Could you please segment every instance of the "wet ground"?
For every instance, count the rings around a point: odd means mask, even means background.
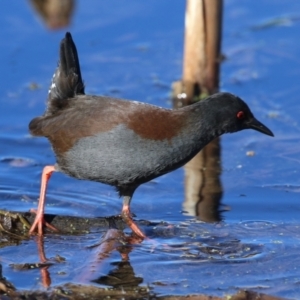
[[[33,237],[8,245],[4,234],[0,244],[2,275],[19,290],[46,290],[69,283],[126,289],[133,293],[135,289],[160,296],[201,294],[223,296],[235,294],[240,288],[292,299],[300,299],[300,198],[299,130],[300,92],[299,80],[300,68],[300,2],[292,0],[282,1],[269,0],[255,1],[226,0],[224,14],[223,51],[225,59],[222,65],[221,90],[232,92],[245,99],[257,117],[275,133],[275,139],[250,130],[221,137],[222,168],[220,178],[222,193],[216,192],[214,204],[204,214],[200,203],[188,203],[184,169],[180,169],[141,186],[134,195],[132,209],[139,223],[152,242],[134,243],[120,231],[109,229],[108,223],[89,227],[85,233],[47,234],[43,242]],[[78,48],[87,93],[107,95],[137,100],[171,108],[170,92],[172,82],[181,78],[185,2],[180,0],[152,1],[76,1],[68,27],[62,27],[67,21],[54,16],[54,8],[48,8],[52,13],[47,14],[35,3],[15,0],[2,7],[0,55],[1,72],[0,119],[0,209],[25,212],[37,205],[41,171],[44,165],[54,163],[54,156],[46,139],[29,137],[27,126],[30,120],[44,111],[47,92],[58,58],[58,45],[66,30],[71,31]],[[91,219],[117,215],[121,208],[121,201],[111,187],[95,183],[76,180],[57,173],[50,180],[46,211],[54,215],[80,217]],[[50,265],[33,265],[42,261],[37,247],[42,247]],[[111,243],[103,242],[109,236]]]

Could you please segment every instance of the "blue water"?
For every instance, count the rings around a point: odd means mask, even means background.
[[[184,186],[184,173],[181,168],[140,187],[134,195],[132,209],[138,218],[156,222],[165,221],[178,230],[174,237],[160,238],[155,229],[143,228],[151,236],[168,244],[186,245],[194,255],[189,255],[179,246],[171,255],[160,249],[150,255],[147,243],[137,246],[130,254],[130,260],[136,274],[143,278],[143,283],[152,286],[155,292],[166,294],[184,294],[198,293],[224,295],[245,287],[280,296],[300,298],[298,286],[300,273],[297,267],[299,248],[300,177],[299,142],[299,94],[300,46],[299,42],[300,22],[300,2],[291,0],[283,1],[266,0],[258,1],[226,0],[224,6],[223,53],[226,57],[222,65],[221,90],[233,92],[246,100],[257,118],[268,126],[276,134],[274,139],[250,130],[222,137],[222,180],[223,191],[222,204],[230,209],[222,213],[223,221],[220,225],[199,223],[196,217],[183,214]],[[59,43],[66,30],[71,31],[77,46],[87,93],[108,95],[142,101],[171,108],[170,93],[172,82],[181,78],[182,66],[185,2],[180,0],[150,1],[77,1],[70,25],[59,30],[49,30],[29,3],[15,0],[2,6],[0,56],[1,73],[0,88],[0,189],[1,209],[27,211],[37,205],[41,171],[44,165],[53,164],[55,160],[47,139],[30,138],[27,127],[30,119],[43,113],[49,84],[57,63]],[[121,201],[111,187],[91,182],[78,181],[61,174],[54,174],[50,182],[47,197],[47,213],[100,217],[120,213]],[[35,241],[32,239],[23,245],[0,249],[0,254],[4,262],[4,274],[20,289],[40,288],[38,281],[39,271],[30,271],[34,276],[30,277],[12,270],[8,262],[24,262],[23,251],[31,253],[30,260],[37,261]],[[86,238],[89,244],[95,237],[81,237],[84,241],[70,238],[74,245],[69,249],[56,238],[49,236],[45,247],[49,257],[59,254],[67,258],[67,276],[55,276],[62,265],[51,267],[53,286],[74,280],[77,275],[72,269],[77,257],[69,254],[75,247],[78,255],[88,255],[83,247]],[[224,238],[227,244],[236,239],[243,245],[235,260],[225,255],[222,259],[198,255],[204,242],[211,246],[216,239],[225,250]],[[104,274],[114,268],[110,264],[121,259],[115,251],[103,266]],[[162,280],[166,282],[165,287],[155,283]],[[246,156],[247,151],[254,151],[254,156]],[[246,253],[247,246],[251,254],[249,259]],[[14,250],[15,258],[10,257]]]

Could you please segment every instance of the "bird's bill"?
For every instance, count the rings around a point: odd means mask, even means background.
[[[253,120],[252,118],[248,124],[247,123],[247,128],[252,129],[253,129],[260,132],[270,136],[274,136],[273,132],[263,124],[256,119],[254,117]]]

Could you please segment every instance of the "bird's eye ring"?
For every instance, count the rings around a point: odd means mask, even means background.
[[[245,115],[244,111],[239,111],[237,114],[237,118],[241,120],[244,119]]]

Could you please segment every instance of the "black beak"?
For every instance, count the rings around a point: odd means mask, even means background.
[[[269,129],[263,124],[253,117],[247,124],[247,128],[252,129],[253,129],[260,132],[270,136],[274,136],[274,135],[270,129]]]

